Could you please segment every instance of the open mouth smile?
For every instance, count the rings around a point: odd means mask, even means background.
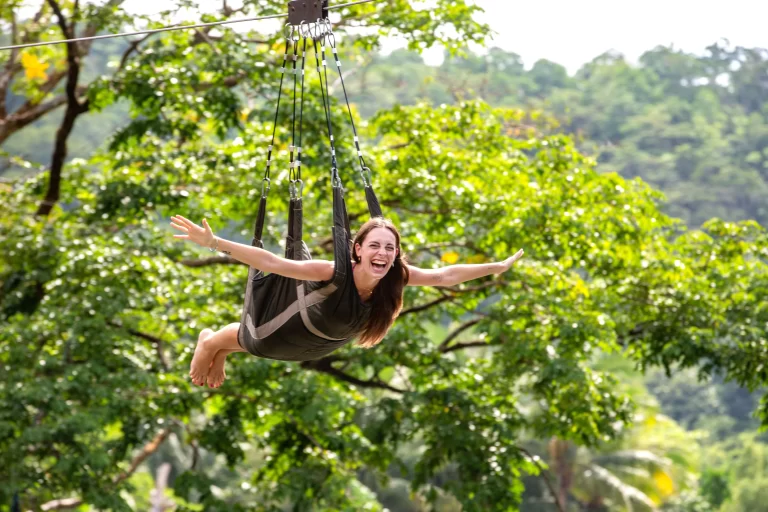
[[[377,270],[382,271],[386,269],[387,265],[387,263],[381,260],[372,260],[371,263],[372,267]]]

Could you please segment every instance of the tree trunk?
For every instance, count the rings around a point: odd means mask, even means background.
[[[68,64],[66,88],[67,105],[64,117],[56,135],[55,147],[51,163],[48,188],[45,198],[40,204],[36,213],[37,216],[46,216],[52,211],[53,207],[60,199],[61,175],[67,153],[67,140],[72,131],[77,117],[89,110],[88,100],[81,103],[77,99],[77,85],[81,64],[78,44],[70,41],[67,45],[67,60]],[[56,14],[58,23],[62,32],[67,39],[72,39],[75,34],[73,27],[69,26],[56,0],[47,0],[50,6]]]

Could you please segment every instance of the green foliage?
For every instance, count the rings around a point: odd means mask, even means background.
[[[714,512],[719,509],[714,507],[704,498],[690,491],[687,491],[664,505],[661,510],[665,512]]]
[[[364,146],[383,208],[402,230],[404,249],[418,267],[440,266],[447,255],[471,262],[497,261],[523,246],[527,257],[508,274],[448,289],[408,288],[405,310],[383,343],[371,351],[347,346],[316,371],[294,364],[234,356],[228,363],[228,380],[220,390],[193,388],[185,374],[201,327],[220,327],[239,318],[246,268],[204,258],[200,249],[175,242],[165,224],[170,214],[209,218],[220,235],[247,242],[266,157],[282,49],[276,34],[241,34],[222,28],[218,34],[173,32],[149,39],[111,76],[90,83],[87,93],[97,111],[123,102],[130,105],[131,121],[113,134],[104,152],[65,165],[60,200],[47,218],[33,214],[50,178],[45,172],[0,188],[0,201],[6,213],[0,221],[0,404],[0,502],[21,490],[25,508],[35,509],[52,500],[75,495],[94,508],[124,510],[141,506],[127,493],[147,482],[129,477],[148,453],[174,461],[173,494],[181,510],[382,510],[372,485],[361,485],[360,472],[382,479],[394,467],[408,468],[411,489],[424,505],[440,502],[467,510],[515,510],[521,505],[524,478],[541,470],[522,448],[525,438],[552,438],[596,449],[614,441],[633,419],[633,405],[611,373],[591,367],[596,355],[624,349],[640,366],[696,367],[754,389],[765,383],[765,234],[758,224],[712,221],[699,231],[689,231],[659,211],[660,195],[640,180],[595,171],[595,163],[537,112],[493,108],[479,100],[434,108],[426,103],[386,110],[359,127],[377,147]],[[456,30],[449,43],[485,37],[488,28],[471,21],[472,8],[452,0],[431,11],[407,10],[409,3],[367,4],[355,12],[383,34],[406,31],[414,48],[432,44]],[[316,258],[329,258],[329,158],[321,103],[315,93],[306,99],[303,142],[305,238]],[[289,133],[283,122],[275,148],[267,243],[278,252],[285,223]],[[360,220],[366,212],[341,106],[333,101],[333,121],[350,216]],[[527,83],[554,93],[572,82],[557,65],[542,62]],[[108,10],[88,11],[106,28],[123,23],[129,14],[117,8],[112,23]],[[280,2],[245,4],[266,14],[284,8]],[[517,69],[516,59],[494,53],[495,65]],[[667,461],[638,451],[653,470]],[[159,444],[182,444],[181,453],[163,452]],[[746,503],[756,498],[741,488],[733,494]],[[377,40],[366,35],[354,42],[364,48]],[[317,80],[309,72],[308,88],[317,90]]]
[[[665,378],[661,371],[655,370],[648,373],[647,381],[649,389],[658,400],[662,409],[680,424],[691,430],[696,429],[706,430],[712,438],[721,440],[745,431],[754,431],[760,423],[753,415],[759,400],[761,392],[752,393],[732,382],[725,383],[719,378],[702,380],[698,378],[696,369],[675,371],[671,378]]]
[[[715,508],[720,507],[730,496],[730,492],[726,473],[724,471],[706,470],[701,477],[701,489],[700,494]]]
[[[4,386],[4,401],[17,404],[28,428],[9,431],[5,443],[9,453],[30,442],[45,442],[28,461],[29,471],[55,453],[61,462],[47,469],[49,492],[85,489],[66,482],[106,489],[130,448],[146,443],[163,421],[188,424],[190,438],[234,464],[244,459],[239,443],[257,440],[269,455],[250,481],[265,503],[291,502],[333,507],[351,507],[348,494],[336,492],[352,484],[356,467],[387,468],[400,444],[417,437],[424,447],[415,469],[414,484],[418,489],[449,462],[459,477],[444,485],[469,510],[493,503],[510,509],[520,502],[520,475],[535,470],[514,444],[523,431],[557,436],[589,445],[611,437],[629,420],[629,405],[609,376],[589,369],[585,363],[594,349],[611,350],[650,313],[639,307],[626,309],[625,298],[633,293],[671,293],[655,280],[678,279],[668,269],[679,268],[686,237],[670,246],[663,226],[674,227],[655,209],[655,194],[641,183],[595,173],[591,162],[578,154],[565,136],[520,140],[507,137],[504,125],[524,115],[469,102],[460,107],[397,109],[375,119],[382,148],[398,142],[402,147],[377,154],[379,198],[404,231],[404,244],[416,264],[430,266],[434,260],[421,249],[427,241],[457,250],[463,258],[499,259],[521,245],[531,254],[510,282],[487,280],[475,292],[454,291],[454,300],[440,308],[402,316],[384,344],[371,352],[349,347],[338,355],[348,361],[345,372],[360,379],[388,375],[392,384],[407,385],[396,402],[385,394],[361,392],[329,376],[301,371],[288,364],[253,359],[233,361],[229,383],[219,392],[199,393],[183,377],[197,329],[236,317],[244,268],[187,267],[179,261],[198,256],[195,248],[175,244],[155,221],[181,208],[191,217],[226,215],[241,234],[247,233],[248,208],[224,200],[248,181],[248,173],[221,175],[220,167],[199,159],[191,165],[173,164],[186,153],[227,155],[248,161],[264,150],[251,137],[217,143],[193,138],[180,149],[147,132],[144,142],[101,157],[102,173],[87,173],[85,167],[69,166],[65,201],[79,206],[56,212],[55,223],[42,223],[26,216],[38,180],[32,180],[3,197],[20,221],[5,225],[5,272],[27,275],[27,282],[44,282],[44,298],[32,312],[8,314],[2,337],[30,342],[5,346],[3,357],[13,366],[8,378],[24,386]],[[455,341],[441,347],[428,338],[423,322],[450,319],[455,329],[473,309],[483,314],[476,329],[490,349],[475,355]],[[204,474],[195,470],[179,477],[175,485],[178,495],[220,508]],[[307,233],[323,233],[329,205],[319,192],[326,179],[307,173],[307,201],[319,214],[307,219]],[[633,342],[633,353],[643,358],[656,337],[653,325]],[[440,296],[436,290],[408,289],[407,305],[424,304]],[[199,429],[188,419],[206,399],[206,419]],[[679,316],[660,307],[653,319],[666,325]],[[99,469],[72,481],[72,472],[84,462]],[[351,214],[363,209],[362,197],[348,193]],[[279,221],[280,203],[274,195],[270,227]],[[119,419],[114,440],[98,434]],[[743,253],[723,250],[719,266]],[[51,423],[31,428],[40,410]],[[656,254],[650,266],[634,246]],[[65,445],[74,448],[69,466],[62,463]],[[4,481],[23,482],[25,473],[13,471]],[[130,169],[140,161],[146,180]],[[68,479],[53,480],[58,470],[67,471]],[[54,441],[66,424],[69,437]],[[47,356],[30,357],[39,345]],[[66,407],[52,409],[51,396]],[[497,393],[512,386],[514,394]]]
[[[732,221],[754,219],[764,224],[768,215],[761,199],[766,194],[766,164],[768,155],[767,118],[768,89],[756,77],[768,70],[768,55],[765,51],[717,44],[708,47],[702,57],[660,46],[643,54],[638,66],[632,66],[619,54],[607,53],[584,65],[574,76],[568,76],[563,67],[542,59],[526,70],[520,55],[492,47],[486,54],[449,58],[438,68],[426,67],[418,56],[398,51],[387,57],[375,56],[364,61],[349,84],[364,116],[371,115],[381,108],[427,100],[435,106],[479,97],[493,105],[544,109],[557,115],[566,131],[575,135],[585,151],[598,155],[602,168],[629,178],[639,177],[663,191],[669,200],[664,211],[697,227],[714,216]]]
[[[726,503],[721,509],[725,512],[738,512],[755,510],[759,510],[764,507],[768,496],[768,478],[759,478],[744,480],[736,484],[733,489],[733,493],[731,501]]]

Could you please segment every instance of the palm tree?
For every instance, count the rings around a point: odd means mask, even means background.
[[[562,510],[568,510],[569,501],[578,507],[574,510],[584,510],[592,512],[611,511],[643,512],[654,511],[667,500],[680,491],[695,485],[695,477],[691,470],[695,465],[698,434],[685,431],[670,418],[653,412],[650,407],[644,406],[636,417],[634,425],[619,442],[608,443],[595,449],[577,446],[571,442],[554,437],[544,446],[532,447],[532,451],[547,454],[550,471],[556,482],[557,499],[561,505]]]
[[[624,509],[629,512],[655,510],[657,506],[656,497],[665,493],[671,478],[668,473],[671,461],[646,450],[626,450],[595,453],[584,447],[577,447],[573,443],[553,437],[548,444],[550,468],[557,478],[558,499],[564,511],[568,509],[568,501],[572,497],[582,510],[593,512]],[[656,483],[661,482],[661,489]]]

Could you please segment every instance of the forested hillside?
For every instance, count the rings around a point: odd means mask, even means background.
[[[665,193],[668,203],[664,210],[694,227],[715,216],[727,220],[755,219],[764,225],[768,219],[768,207],[764,199],[768,193],[768,50],[730,47],[723,42],[703,49],[699,56],[664,47],[648,50],[636,65],[628,63],[621,55],[610,53],[597,57],[570,77],[562,65],[544,60],[525,64],[518,55],[493,47],[486,54],[447,59],[440,67],[426,66],[419,54],[398,50],[387,56],[363,52],[344,56],[351,61],[346,86],[364,119],[396,104],[411,105],[422,99],[434,105],[455,103],[477,97],[494,106],[533,108],[555,115],[564,130],[575,135],[583,150],[598,157],[601,172],[615,171],[627,178],[638,176]],[[92,118],[73,135],[72,156],[86,156],[119,126],[127,122],[128,107],[117,105]],[[35,125],[35,137],[12,138],[2,146],[5,150],[45,164],[51,149],[40,142],[50,140],[55,124],[52,118]],[[108,53],[116,60],[121,48],[119,41],[101,45],[89,61],[87,73],[107,71]],[[340,94],[340,85],[335,82],[335,94]]]
[[[434,68],[423,65],[420,55],[399,51],[387,56],[365,56],[351,83],[363,116],[369,116],[379,109],[427,98],[432,104],[453,103],[478,96],[493,105],[533,107],[556,115],[565,131],[575,134],[584,150],[599,157],[601,172],[615,171],[628,178],[638,176],[665,193],[669,203],[665,211],[695,226],[714,216],[727,220],[754,219],[764,224],[768,217],[768,207],[764,199],[768,190],[768,50],[732,47],[722,43],[703,48],[699,56],[664,47],[649,49],[636,65],[628,63],[621,55],[609,53],[598,57],[570,77],[562,65],[544,60],[525,64],[518,55],[494,47],[484,54],[446,60],[442,66]]]

